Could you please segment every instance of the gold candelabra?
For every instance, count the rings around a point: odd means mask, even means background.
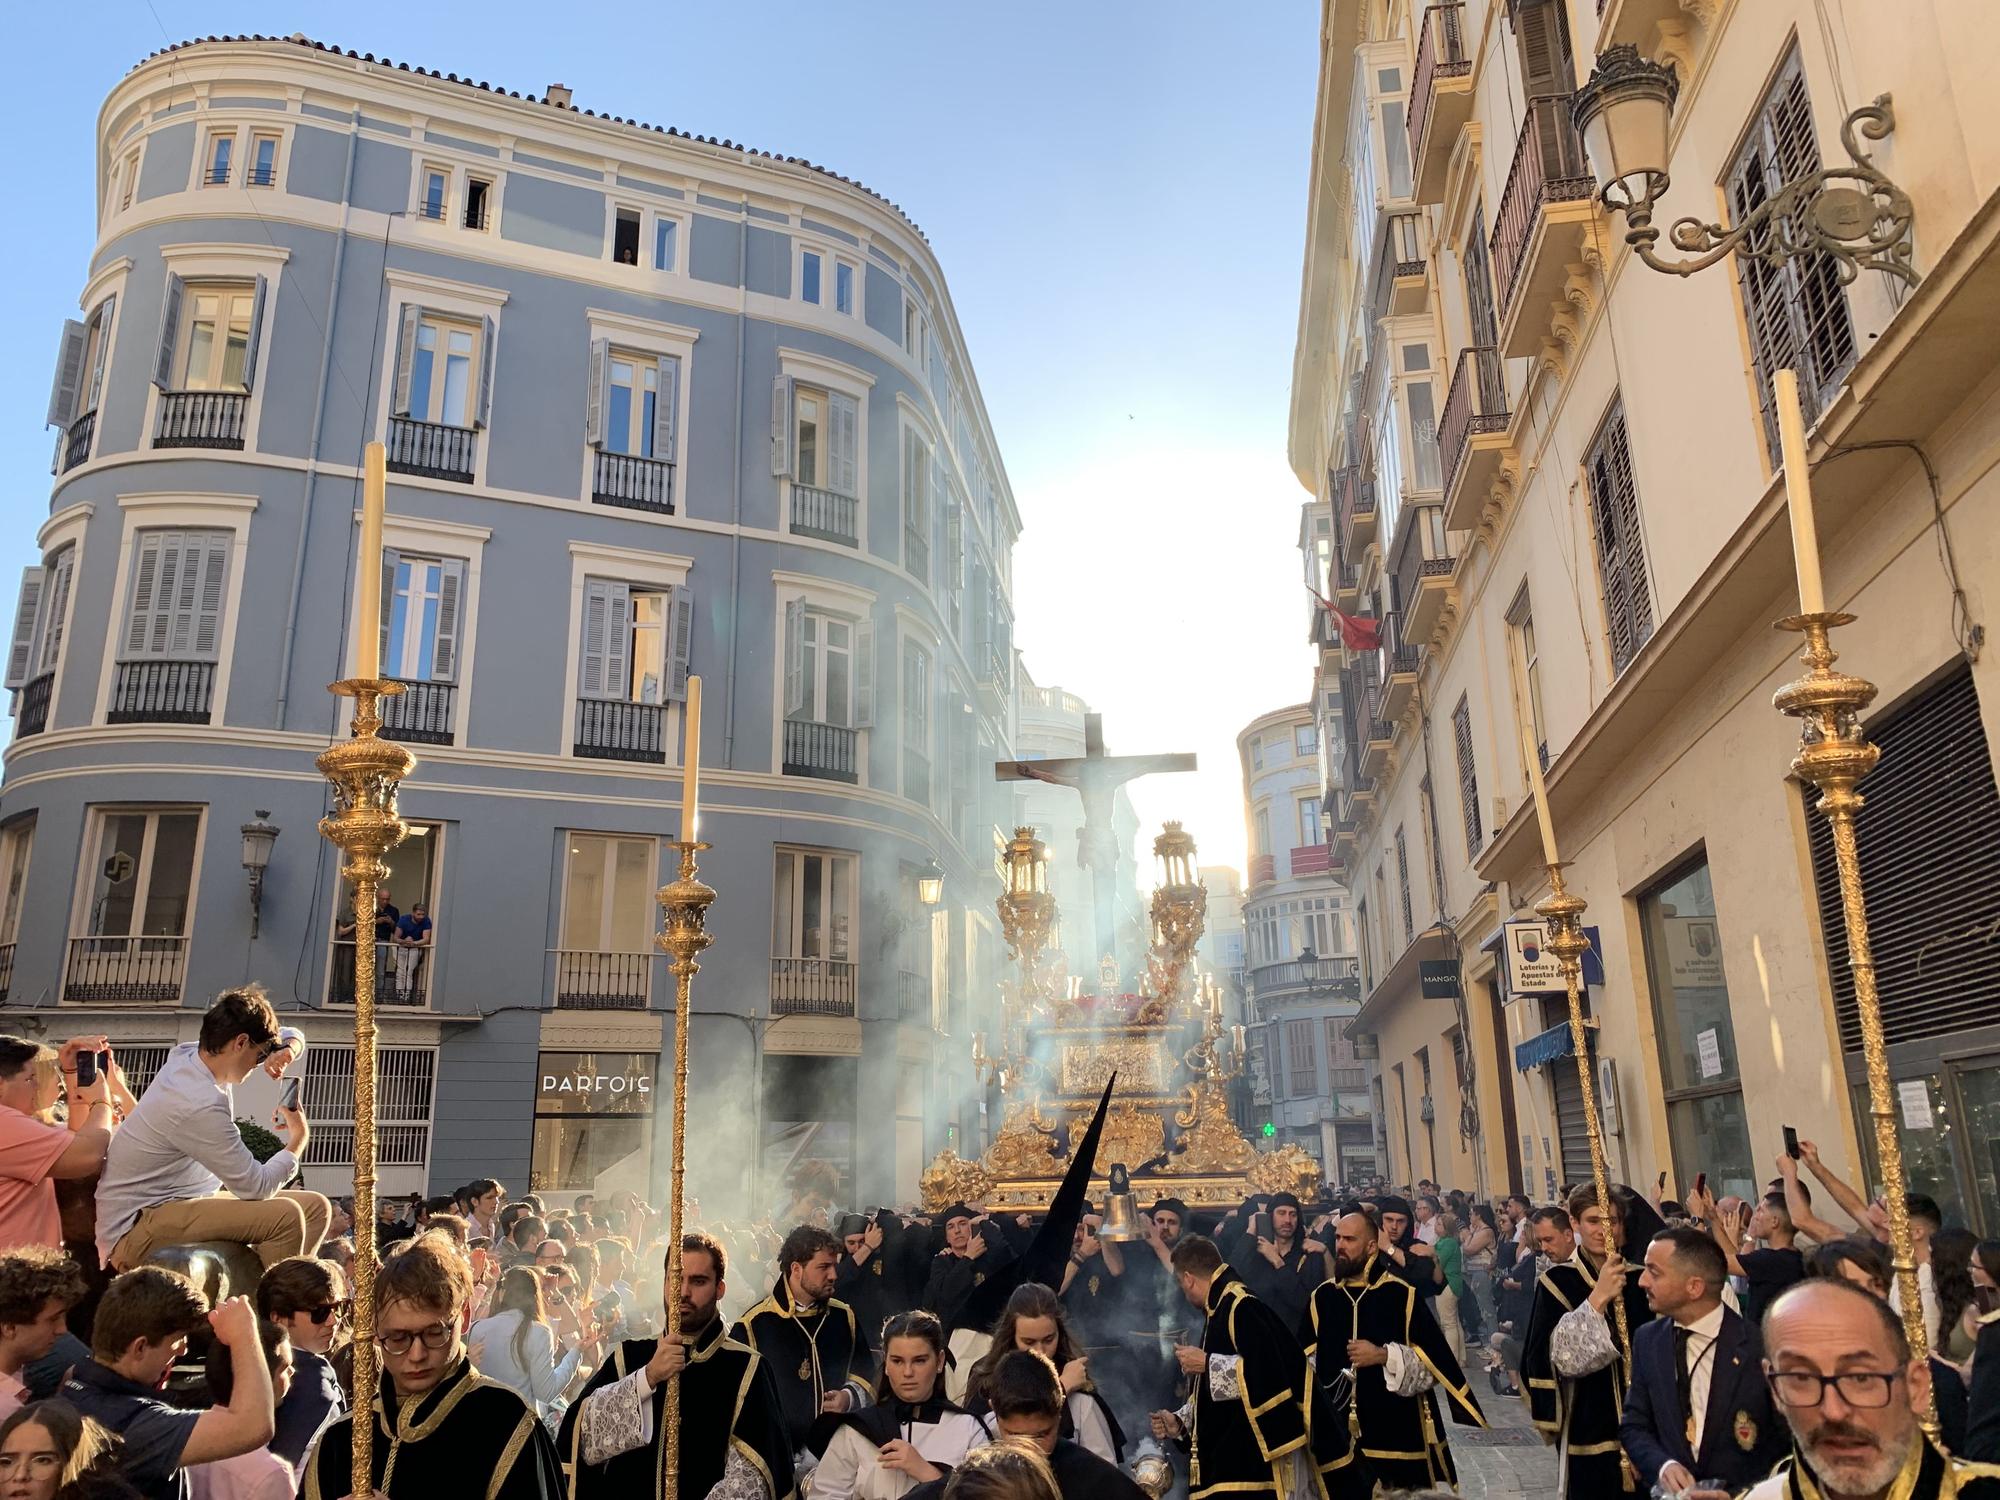
[[[1872,682],[1832,669],[1838,655],[1830,643],[1831,628],[1854,622],[1854,615],[1821,610],[1780,620],[1778,628],[1803,634],[1805,674],[1775,693],[1773,703],[1781,712],[1801,720],[1801,744],[1790,769],[1821,793],[1816,806],[1827,818],[1835,852],[1848,953],[1861,1032],[1876,1152],[1881,1170],[1902,1319],[1914,1359],[1927,1358],[1928,1346],[1906,1200],[1906,1181],[1881,1016],[1854,821],[1865,800],[1855,786],[1878,762],[1880,751],[1861,730],[1860,715],[1877,694]],[[1939,1430],[1933,1401],[1924,1414],[1925,1429],[1934,1437]]]
[[[1572,1043],[1581,1087],[1581,1100],[1589,1146],[1593,1185],[1600,1211],[1606,1261],[1620,1253],[1615,1237],[1619,1213],[1611,1196],[1590,1057],[1589,1035],[1582,1009],[1582,958],[1590,945],[1580,922],[1588,902],[1566,890],[1561,862],[1552,862],[1547,865],[1552,892],[1534,908],[1548,925],[1548,949],[1556,956],[1564,981]],[[1629,1389],[1631,1378],[1631,1337],[1623,1295],[1612,1304],[1623,1366],[1623,1387]]]
[[[1191,973],[1196,947],[1205,928],[1207,889],[1199,881],[1195,861],[1195,842],[1178,821],[1167,821],[1153,846],[1162,879],[1151,898],[1150,913],[1154,942],[1148,960],[1148,971],[1155,993],[1170,1007],[1178,1003]]]
[[[1003,936],[1022,971],[1022,987],[1024,999],[1037,989],[1039,961],[1053,927],[1056,903],[1047,888],[1047,850],[1030,826],[1017,827],[1005,850],[1006,886],[996,905]]]
[[[671,959],[670,970],[676,982],[673,1104],[667,1285],[667,1335],[670,1341],[680,1338],[681,1319],[680,1292],[684,1200],[686,1100],[691,983],[700,966],[697,958],[714,940],[705,927],[706,912],[717,892],[696,878],[696,855],[712,845],[683,838],[673,845],[679,852],[679,877],[656,893],[664,921],[656,943]],[[677,1495],[680,1457],[680,1380],[667,1381],[663,1417],[665,1494]],[[691,832],[695,821],[690,813],[683,821]]]

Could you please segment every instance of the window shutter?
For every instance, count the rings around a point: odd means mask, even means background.
[[[592,698],[623,698],[629,681],[630,620],[629,588],[625,583],[599,579],[587,579],[579,694]]]
[[[854,635],[854,724],[856,728],[872,728],[875,690],[875,639],[873,622],[865,620],[857,623]]]
[[[1592,516],[1600,563],[1614,674],[1621,673],[1651,636],[1653,624],[1637,502],[1621,400],[1615,400],[1586,457]]]
[[[1476,858],[1483,843],[1482,815],[1479,807],[1473,739],[1470,722],[1468,696],[1462,695],[1453,712],[1453,728],[1465,838],[1469,858]]]
[[[229,532],[197,533],[189,550],[188,571],[190,586],[195,592],[192,634],[193,654],[201,660],[215,660],[218,650],[227,563],[234,538]]]
[[[1575,85],[1563,0],[1516,0],[1511,13],[1525,95],[1530,99],[1573,93]]]
[[[116,294],[105,297],[92,316],[91,325],[97,332],[96,348],[83,397],[84,409],[94,410],[100,403],[104,371],[109,358],[111,330],[115,311]]]
[[[658,359],[657,384],[653,441],[653,456],[656,460],[672,463],[677,461],[678,396],[680,361],[677,357],[663,356]]]
[[[34,654],[37,623],[40,617],[40,607],[45,588],[45,570],[38,566],[24,567],[5,684],[8,689],[17,689],[27,681]]]
[[[417,348],[418,331],[423,315],[422,307],[412,304],[404,304],[400,311],[391,408],[391,416],[408,418],[410,414],[414,360]]]
[[[944,518],[951,501],[951,492],[943,449],[941,445],[933,457],[931,491],[933,517],[928,534],[939,543],[933,549],[933,587],[938,593],[942,593],[947,564],[947,553],[943,543],[946,527]]]
[[[490,420],[493,377],[496,352],[497,332],[494,318],[487,316],[481,318],[480,376],[476,411],[473,423],[474,428],[486,428]]]
[[[790,377],[781,375],[774,380],[772,400],[771,471],[775,477],[791,477],[794,472],[793,446],[795,437],[793,420],[794,384]]]
[[[947,587],[954,596],[962,591],[964,572],[964,511],[962,505],[954,504],[947,511],[946,554],[948,564]]]
[[[123,656],[130,658],[152,654],[151,647],[153,613],[158,593],[159,575],[166,532],[147,530],[138,534],[132,594],[128,610],[128,626]]]
[[[441,562],[438,621],[431,673],[432,681],[453,682],[457,675],[458,646],[465,589],[465,562],[458,559],[448,559]]]
[[[75,417],[88,338],[87,330],[82,322],[73,319],[64,321],[58,359],[47,413],[46,426],[66,428]]]
[[[260,274],[255,280],[243,367],[243,386],[246,393],[252,390],[256,380],[257,360],[266,308],[268,279]]]
[[[608,369],[610,345],[608,340],[598,339],[590,342],[587,394],[586,441],[591,447],[603,448],[606,442],[605,421],[605,400],[609,385]]]
[[[59,552],[49,565],[47,596],[42,613],[44,621],[33,667],[34,674],[54,671],[58,664],[65,625],[68,599],[73,579],[76,548],[70,545]]]
[[[668,685],[667,698],[673,701],[686,701],[688,691],[693,621],[693,603],[691,587],[684,584],[673,589],[669,600],[667,681]]]
[[[380,591],[380,604],[378,658],[382,675],[392,678],[402,676],[401,661],[391,655],[392,622],[395,607],[397,574],[402,560],[398,550],[384,546],[382,550],[382,577]],[[406,618],[406,635],[420,628],[417,621]]]
[[[804,675],[804,622],[805,608],[802,599],[787,600],[784,609],[784,627],[785,717],[796,720],[806,718],[808,708]]]
[[[162,390],[172,390],[177,339],[180,328],[184,285],[177,275],[169,273],[165,281],[159,337],[153,383]]]
[[[830,392],[831,462],[830,470],[831,488],[844,495],[858,497],[858,404],[852,397]]]

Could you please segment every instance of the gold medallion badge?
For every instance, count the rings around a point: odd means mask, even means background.
[[[798,1372],[798,1378],[802,1381],[809,1381],[811,1378],[811,1371],[810,1360],[802,1362]]]
[[[1094,1274],[1089,1280],[1088,1287],[1090,1294],[1094,1297],[1098,1295],[1100,1287],[1100,1278]]]
[[[1758,1429],[1754,1421],[1746,1410],[1739,1410],[1735,1417],[1733,1431],[1740,1448],[1746,1452],[1753,1451],[1758,1440]]]

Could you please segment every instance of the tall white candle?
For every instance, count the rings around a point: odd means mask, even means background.
[[[1530,723],[1522,723],[1522,749],[1529,778],[1546,865],[1554,865],[1560,863],[1538,750]]]
[[[370,442],[365,449],[362,511],[355,598],[355,676],[366,680],[380,677],[382,539],[386,497],[386,450],[381,442]]]
[[[1801,614],[1823,613],[1825,608],[1807,459],[1805,428],[1795,372],[1789,368],[1774,371],[1774,387]]]
[[[688,678],[684,720],[684,754],[682,784],[682,814],[681,831],[682,841],[691,842],[698,838],[698,806],[702,681],[699,676],[692,675]]]

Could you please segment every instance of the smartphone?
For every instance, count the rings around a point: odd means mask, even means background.
[[[1250,1231],[1251,1237],[1275,1242],[1275,1231],[1271,1214],[1267,1212],[1260,1212],[1252,1216]]]
[[[93,1051],[85,1051],[77,1054],[77,1080],[80,1087],[90,1087],[96,1083],[99,1073],[99,1055]]]
[[[302,1079],[296,1076],[283,1078],[280,1082],[279,1107],[287,1111],[296,1111],[300,1106]]]
[[[1799,1160],[1801,1156],[1798,1134],[1795,1128],[1789,1125],[1782,1126],[1784,1146],[1787,1156],[1794,1160]]]
[[[1706,1193],[1707,1178],[1706,1171],[1697,1173],[1694,1185],[1694,1194],[1698,1197]]]

